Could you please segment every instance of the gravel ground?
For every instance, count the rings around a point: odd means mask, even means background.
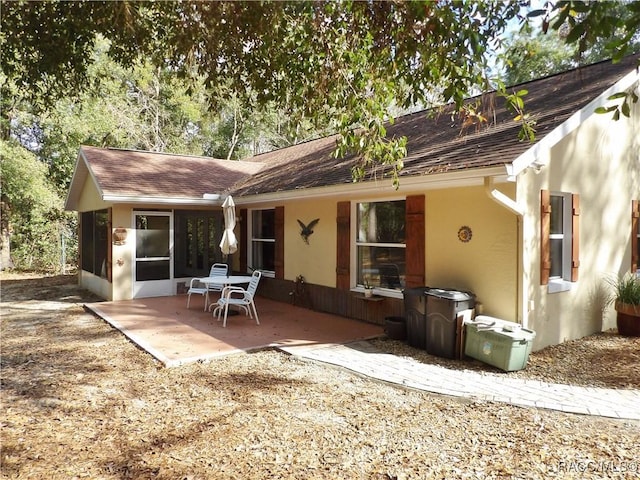
[[[613,420],[484,402],[465,401],[398,388],[317,363],[303,361],[272,350],[234,356],[167,370],[109,326],[83,310],[79,303],[94,300],[88,292],[77,289],[74,277],[37,277],[2,274],[2,281],[1,460],[1,478],[64,479],[80,478],[105,479],[456,479],[639,478],[640,422]],[[640,342],[607,332],[532,354],[528,368],[512,375],[578,384],[638,389]],[[424,361],[448,363],[394,341],[377,340],[381,348]],[[486,368],[478,363],[465,362],[463,368]]]

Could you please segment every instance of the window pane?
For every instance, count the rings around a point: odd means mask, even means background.
[[[275,242],[254,241],[252,244],[252,268],[257,269],[271,271],[275,271]]]
[[[136,258],[161,257],[169,257],[169,224],[170,220],[168,216],[136,215]]]
[[[136,281],[164,280],[169,278],[170,272],[170,264],[169,260],[159,260],[157,261],[140,261],[136,262]]]
[[[260,210],[252,212],[252,234],[253,238],[266,239],[275,239],[275,210],[271,209],[269,210]]]
[[[84,212],[82,215],[82,248],[81,252],[82,270],[89,272],[94,273],[94,212]]]
[[[357,283],[360,285],[368,284],[375,287],[394,289],[400,289],[404,287],[405,277],[405,248],[367,246],[360,246],[357,248],[358,276]]]
[[[107,274],[106,269],[107,269],[106,260],[107,262],[108,242],[108,231],[109,227],[108,222],[108,213],[106,210],[96,211],[95,220],[95,246],[94,273],[101,276],[102,278],[106,278]]]
[[[562,196],[551,196],[551,217],[550,234],[559,234],[563,233],[563,216],[564,200]]]
[[[357,220],[358,222],[357,241],[363,243],[403,243],[405,238],[405,200],[398,201],[367,203],[362,203],[358,204]]]
[[[99,275],[104,278],[106,277],[106,262],[109,245],[108,244],[108,210],[100,210],[82,213],[82,270]]]
[[[222,233],[218,233],[215,222],[210,220],[208,223],[208,248],[207,255],[208,263],[215,264],[216,254],[220,249],[219,244],[222,237]]]
[[[183,277],[205,276],[213,263],[222,261],[222,255],[219,245],[222,235],[222,226],[223,220],[221,211],[183,211],[177,210],[174,215],[175,235],[175,253],[174,276]]]
[[[196,222],[197,242],[197,247],[196,268],[200,269],[207,268],[204,264],[204,253],[205,255],[204,246],[204,218],[198,218]]]
[[[251,213],[251,220],[252,230],[250,267],[254,269],[259,269],[269,271],[275,271],[275,209],[269,209],[267,210],[256,210]]]
[[[196,246],[194,237],[195,235],[195,219],[187,219],[186,222],[185,257],[185,265],[189,268],[195,268]]]
[[[562,277],[563,253],[563,238],[557,239],[550,239],[550,254],[551,266],[550,277]]]

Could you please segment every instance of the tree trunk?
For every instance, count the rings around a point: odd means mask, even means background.
[[[9,225],[10,212],[7,204],[4,200],[0,202],[0,266],[0,270],[4,270],[9,268],[13,268],[13,264],[11,259],[10,242],[10,223]]]

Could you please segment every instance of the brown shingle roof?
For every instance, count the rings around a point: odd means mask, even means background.
[[[229,161],[202,157],[82,146],[81,151],[104,197],[176,199],[201,199],[204,193],[231,193],[235,196],[269,193],[352,183],[351,169],[356,158],[334,159],[336,136],[331,136],[255,156],[244,161]],[[493,167],[507,164],[532,147],[531,143],[518,141],[519,124],[513,121],[514,114],[506,110],[504,99],[495,98],[495,94],[487,94],[470,100],[482,102],[484,115],[491,121],[478,128],[473,126],[464,130],[460,117],[451,115],[452,107],[448,106],[440,111],[424,111],[400,117],[386,129],[389,136],[405,136],[409,139],[402,177],[486,167]],[[526,108],[536,121],[536,143],[633,69],[640,55],[634,55],[616,64],[607,61],[526,83],[513,88],[528,90]],[[79,185],[72,185],[67,205],[73,207],[77,202]]]
[[[81,153],[87,161],[99,187],[105,196],[166,198],[183,198],[187,199],[202,198],[203,193],[220,193],[226,191],[232,185],[249,177],[259,171],[262,165],[254,162],[220,160],[211,158],[128,150],[110,149],[82,146]]]
[[[407,153],[402,177],[465,169],[498,166],[509,163],[533,146],[530,142],[518,140],[519,124],[513,120],[515,114],[506,110],[505,101],[491,93],[472,99],[468,102],[482,101],[484,115],[490,120],[477,129],[473,126],[465,130],[459,117],[452,118],[450,105],[437,114],[433,109],[399,117],[387,129],[388,136],[408,136]],[[234,196],[247,195],[350,183],[354,156],[336,160],[332,155],[335,148],[335,136],[316,140],[256,156],[247,160],[265,163],[265,167],[255,175],[246,179],[233,188]],[[525,100],[527,111],[536,122],[536,143],[633,69],[640,55],[633,55],[616,64],[606,61],[519,85],[509,91],[524,89],[528,90]]]

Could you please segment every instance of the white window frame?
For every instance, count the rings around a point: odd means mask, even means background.
[[[571,278],[572,244],[573,234],[572,211],[572,197],[571,193],[561,192],[551,192],[550,196],[553,204],[553,198],[558,197],[562,198],[562,212],[563,216],[562,229],[562,233],[554,234],[550,232],[549,240],[562,240],[562,256],[561,275],[550,276],[549,280],[548,289],[548,293],[555,293],[570,290],[572,285]],[[554,213],[552,209],[551,216]],[[553,264],[551,269],[553,271]]]
[[[358,279],[358,246],[375,246],[397,248],[405,248],[405,263],[406,261],[406,239],[404,244],[386,243],[358,242],[358,206],[363,203],[381,203],[399,201],[405,201],[405,214],[406,212],[406,197],[394,197],[382,199],[378,198],[372,199],[361,199],[351,202],[351,270],[351,284],[356,286],[350,290],[355,292],[364,293],[364,285],[357,283]],[[379,287],[373,288],[373,294],[380,296],[399,298],[403,298],[403,294],[402,290]],[[406,219],[405,221],[405,233],[406,231]]]
[[[275,278],[275,271],[265,270],[255,265],[253,257],[253,248],[254,242],[271,243],[275,244],[275,238],[254,238],[253,231],[253,215],[255,212],[272,211],[274,212],[274,221],[275,219],[275,208],[258,208],[254,209],[249,209],[247,213],[249,218],[247,220],[247,236],[248,240],[247,263],[249,268],[255,268],[260,270],[263,276],[268,277]],[[274,226],[274,234],[275,232],[275,224]]]

